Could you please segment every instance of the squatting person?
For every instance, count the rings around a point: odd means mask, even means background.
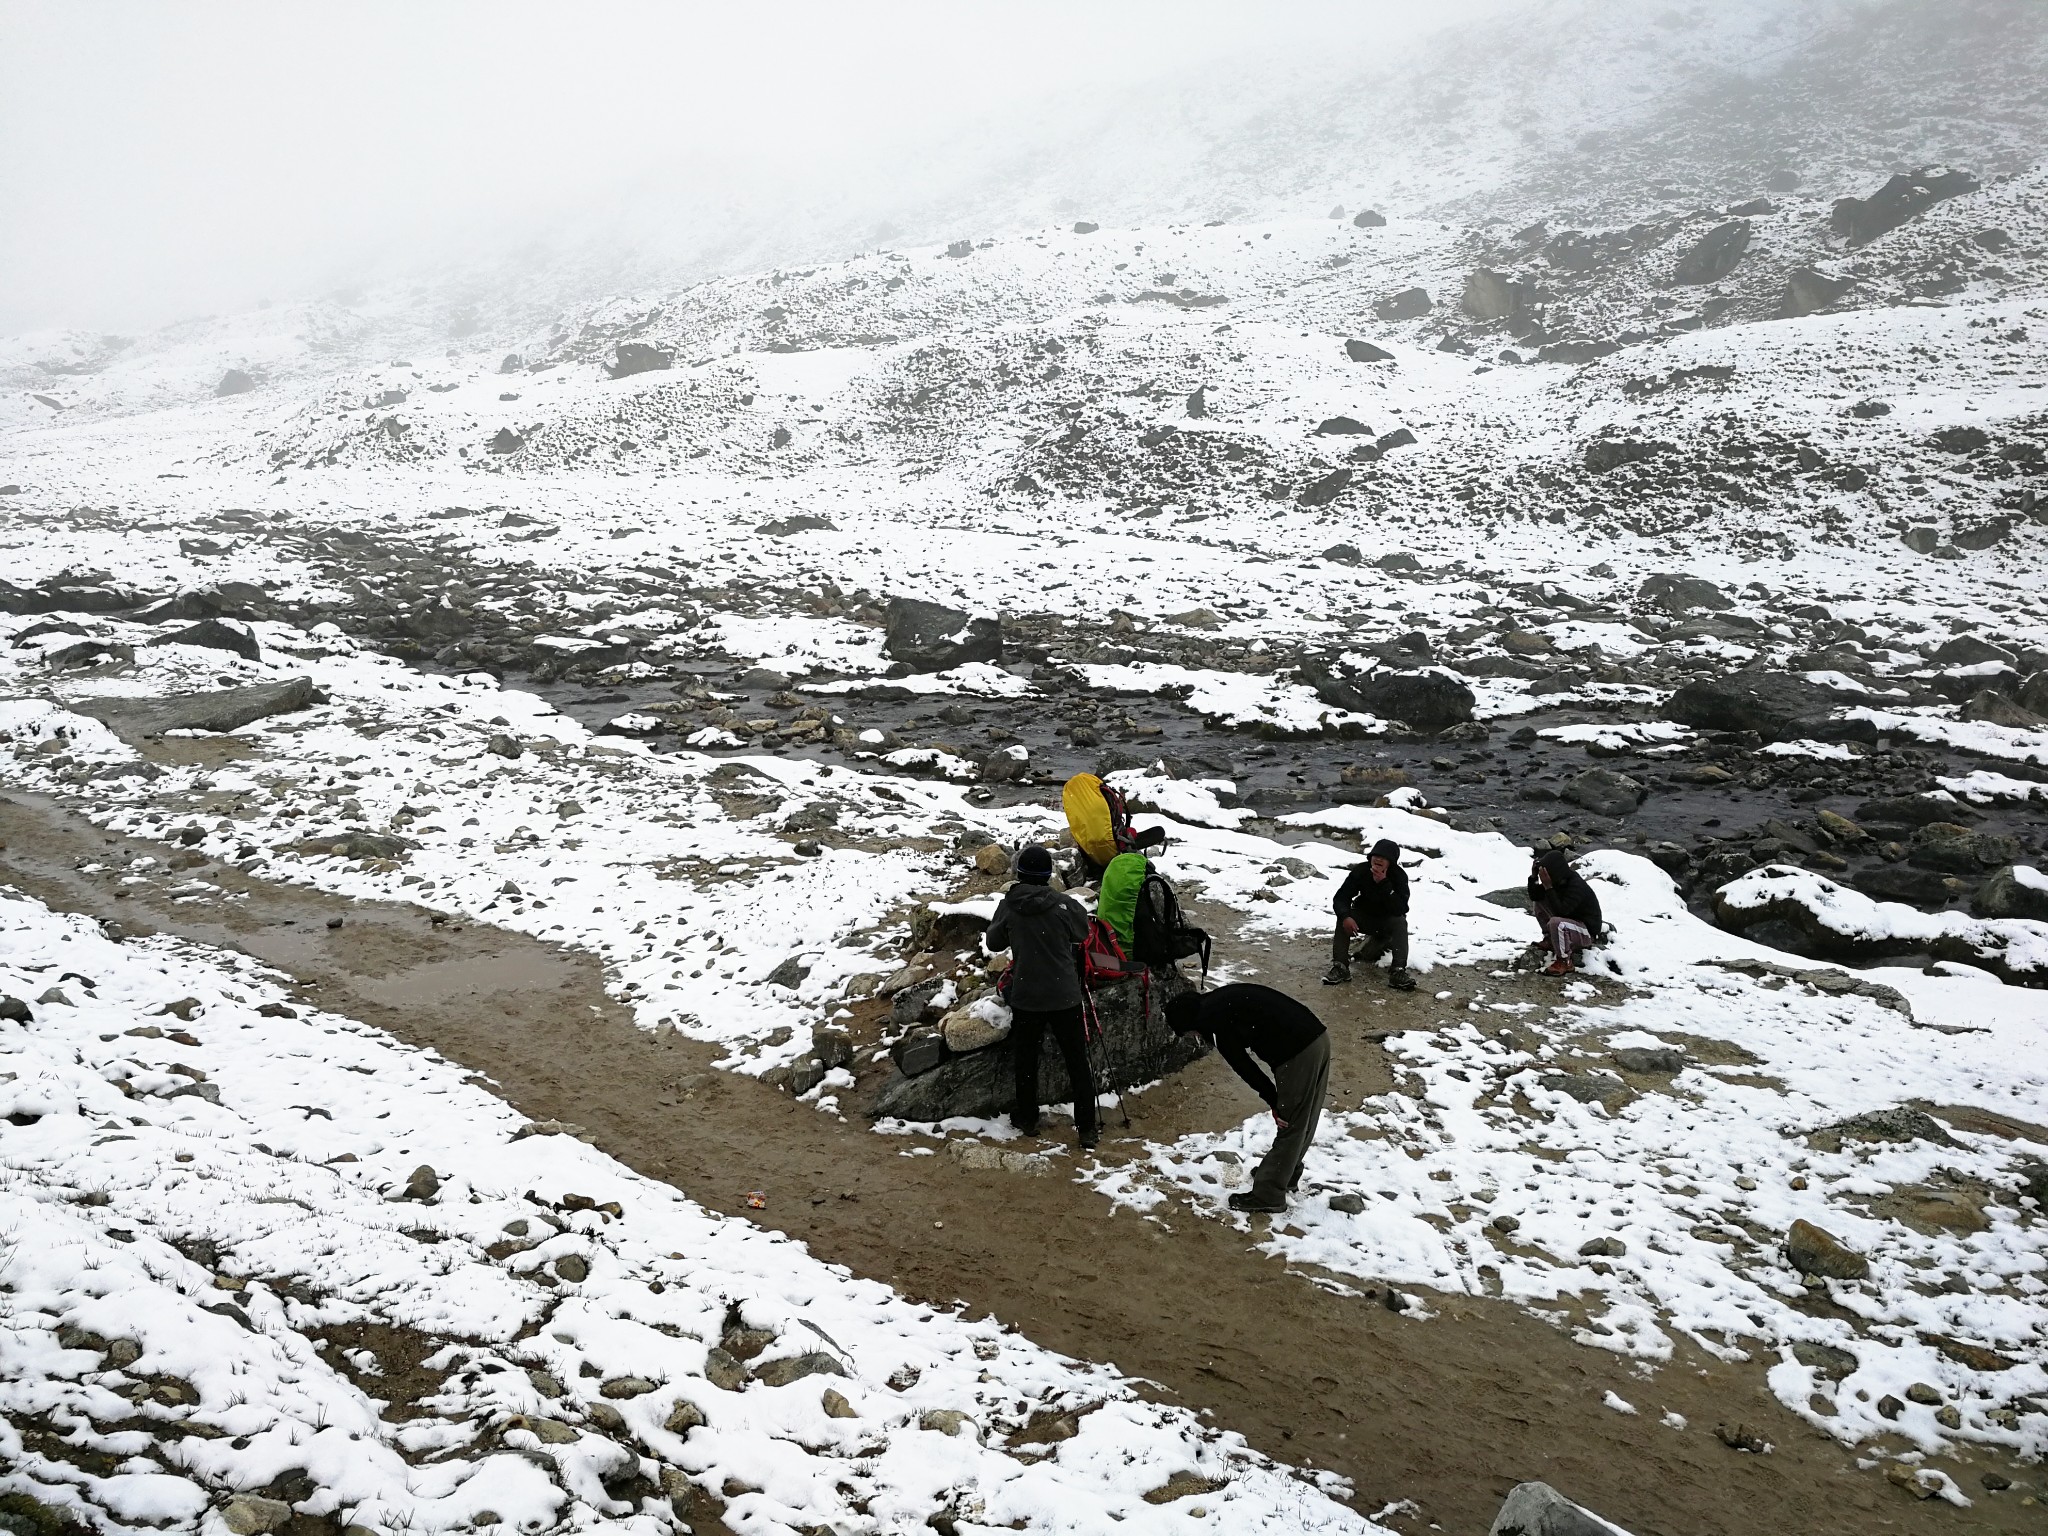
[[[1305,1158],[1319,1123],[1328,1086],[1331,1052],[1326,1027],[1307,1006],[1279,991],[1259,984],[1237,983],[1205,993],[1185,992],[1168,1001],[1166,1019],[1176,1033],[1195,1033],[1213,1042],[1221,1055],[1270,1108],[1278,1128],[1271,1148],[1255,1170],[1250,1190],[1231,1195],[1228,1204],[1235,1210],[1278,1213],[1287,1209],[1287,1196],[1297,1187]],[[1270,1079],[1254,1057],[1271,1069]]]
[[[1005,894],[987,930],[986,945],[992,953],[1008,949],[1013,957],[1006,997],[1013,1014],[1011,1039],[1014,1069],[1013,1125],[1023,1135],[1036,1136],[1039,1129],[1039,1062],[1044,1036],[1050,1032],[1063,1058],[1072,1088],[1075,1121],[1081,1148],[1093,1149],[1099,1140],[1095,1085],[1086,1055],[1080,949],[1088,933],[1088,916],[1073,898],[1050,887],[1054,861],[1048,849],[1035,843],[1020,850],[1015,861],[1016,881]]]
[[[1389,839],[1376,841],[1365,864],[1354,867],[1337,892],[1332,905],[1337,919],[1332,945],[1332,964],[1322,981],[1329,986],[1348,983],[1351,978],[1351,941],[1362,932],[1367,942],[1362,958],[1367,965],[1376,964],[1382,953],[1390,953],[1389,987],[1406,992],[1416,985],[1408,970],[1408,939],[1409,881],[1400,864],[1400,847]]]
[[[1545,944],[1552,958],[1544,974],[1560,976],[1574,972],[1576,954],[1596,941],[1604,925],[1600,903],[1590,885],[1576,872],[1563,850],[1535,853],[1526,891],[1542,931]]]

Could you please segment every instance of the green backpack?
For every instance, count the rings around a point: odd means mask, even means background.
[[[1135,921],[1139,898],[1150,866],[1144,854],[1127,852],[1118,855],[1109,862],[1102,876],[1096,908],[1097,914],[1116,934],[1128,953],[1135,940]]]

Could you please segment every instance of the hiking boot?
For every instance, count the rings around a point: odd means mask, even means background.
[[[1559,958],[1554,960],[1542,970],[1545,975],[1559,977],[1573,974],[1575,967],[1569,960]]]
[[[1326,985],[1336,985],[1347,984],[1351,979],[1350,969],[1348,965],[1333,964],[1323,976],[1321,981]]]
[[[1388,972],[1387,985],[1396,991],[1409,992],[1416,989],[1416,982],[1405,967],[1395,967]]]
[[[1250,1191],[1229,1195],[1227,1203],[1230,1208],[1237,1211],[1259,1213],[1283,1213],[1288,1208],[1284,1199],[1275,1200],[1263,1198]]]
[[[1035,1117],[1027,1121],[1018,1121],[1013,1119],[1013,1127],[1021,1137],[1037,1138],[1040,1133],[1040,1123]]]
[[[1092,1152],[1098,1148],[1100,1140],[1100,1132],[1098,1128],[1090,1128],[1079,1132],[1079,1146],[1083,1152]]]

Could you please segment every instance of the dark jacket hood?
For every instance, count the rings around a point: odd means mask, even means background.
[[[1401,850],[1398,844],[1388,839],[1381,839],[1373,844],[1367,858],[1386,858],[1392,866],[1399,866]]]
[[[1019,880],[1011,885],[1007,893],[1007,899],[1014,911],[1026,914],[1039,914],[1050,910],[1069,898],[1062,892],[1057,890],[1048,882],[1035,882]]]
[[[1550,873],[1554,887],[1562,887],[1568,882],[1580,879],[1572,866],[1568,855],[1562,850],[1550,850],[1536,860],[1536,865]]]

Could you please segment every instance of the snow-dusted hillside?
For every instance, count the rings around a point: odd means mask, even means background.
[[[1454,1528],[1555,1454],[1614,1518],[1672,1530],[1703,1487],[1709,1526],[1841,1529],[1872,1516],[2004,1530],[2048,1445],[2042,980],[2048,976],[2048,366],[2048,23],[2028,5],[1558,0],[1379,57],[1359,38],[1287,71],[1081,115],[994,180],[923,189],[886,250],[831,226],[759,251],[728,229],[718,269],[593,292],[594,261],[496,279],[485,269],[115,337],[66,332],[0,340],[0,786],[14,793],[0,907],[0,1203],[12,1211],[0,1314],[1,1487],[103,1531],[667,1527],[746,1530],[1148,1529],[1200,1515],[1234,1529]],[[428,1057],[285,987],[319,940],[265,914],[303,893],[590,957],[622,1026],[702,1053],[742,1118],[794,1096],[827,1136],[990,1181],[963,1260],[921,1255],[921,1285],[1005,1317],[1004,1181],[1047,1180],[1103,1218],[1104,1291],[1121,1255],[1241,1221],[1221,1201],[1266,1130],[1212,1061],[1140,1094],[1139,1127],[1081,1160],[980,1119],[868,1126],[904,1040],[1004,1020],[977,932],[1020,841],[1060,838],[1059,783],[1080,768],[1108,773],[1173,834],[1162,863],[1221,941],[1222,970],[1308,995],[1340,1041],[1339,1088],[1293,1212],[1230,1237],[1293,1267],[1276,1281],[1429,1330],[1554,1324],[1567,1360],[1506,1357],[1586,1398],[1535,1430],[1483,1391],[1412,1409],[1453,1445],[1405,1446],[1351,1412],[1389,1343],[1246,1302],[1279,1349],[1328,1350],[1335,1438],[1282,1410],[1260,1372],[1170,1350],[1202,1274],[1098,1351],[1186,1407],[1155,1408],[1122,1375],[906,1300],[869,1249],[840,1269],[624,1168],[644,1146],[525,1125],[510,1105],[574,1079],[576,1009],[545,1074],[485,1091],[452,1034]],[[1382,835],[1408,850],[1420,993],[1319,987],[1334,881]],[[1529,845],[1569,848],[1610,904],[1608,945],[1563,989],[1524,973]],[[774,1384],[810,1326],[838,1368]],[[762,1366],[732,1377],[712,1346],[759,1331]]]

